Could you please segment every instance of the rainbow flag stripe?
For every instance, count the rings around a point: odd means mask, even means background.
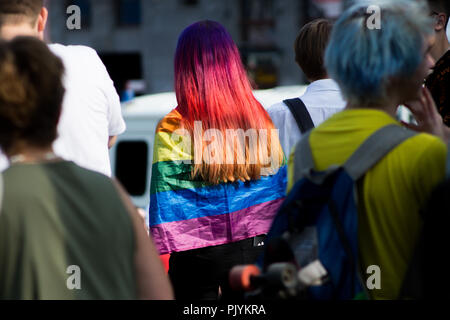
[[[228,243],[241,240],[268,232],[273,219],[285,196],[287,170],[285,164],[273,176],[265,176],[257,181],[246,182],[224,183],[217,185],[211,185],[201,181],[192,181],[190,177],[192,156],[190,150],[184,150],[185,146],[182,140],[188,137],[179,136],[175,138],[171,135],[179,126],[182,117],[175,109],[163,119],[158,126],[155,137],[150,200],[150,228],[155,243],[161,255],[177,251],[182,251]]]

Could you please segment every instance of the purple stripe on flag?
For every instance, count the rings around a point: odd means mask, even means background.
[[[259,235],[268,233],[272,222],[284,199],[283,197],[275,200],[252,206],[248,208],[228,214],[204,217],[188,220],[165,223],[151,227],[151,233],[156,246],[161,254],[183,251],[229,243],[238,241]]]

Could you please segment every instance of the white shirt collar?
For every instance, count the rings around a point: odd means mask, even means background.
[[[317,80],[311,83],[307,88],[305,94],[320,91],[340,91],[338,84],[333,80],[331,79],[320,79],[322,80]]]

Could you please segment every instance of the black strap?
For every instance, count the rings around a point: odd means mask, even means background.
[[[295,98],[293,99],[289,99],[283,101],[288,107],[293,115],[302,134],[314,128],[315,127],[310,115],[303,101],[299,98]]]

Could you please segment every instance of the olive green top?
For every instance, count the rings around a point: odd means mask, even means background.
[[[81,168],[71,162],[62,161],[42,164],[15,164],[3,173],[3,196],[0,213],[0,299],[136,299],[136,283],[134,269],[135,238],[132,221],[111,180],[105,176]]]

